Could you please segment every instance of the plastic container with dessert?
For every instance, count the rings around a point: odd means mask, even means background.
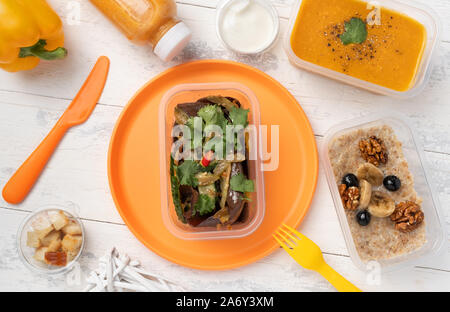
[[[441,26],[438,16],[432,9],[425,5],[414,1],[396,0],[382,0],[374,2],[367,0],[327,0],[323,1],[305,0],[298,0],[293,8],[283,45],[290,61],[297,67],[358,87],[377,93],[397,98],[408,98],[419,94],[428,82],[432,69],[432,65],[438,46]],[[344,31],[353,25],[347,24],[355,17],[367,24],[366,40],[360,44],[343,44],[341,37]],[[375,21],[377,5],[380,9],[380,22]],[[367,18],[373,19],[376,24],[369,26],[366,22]],[[307,9],[309,14],[306,19],[306,13],[301,14],[303,9]],[[300,27],[302,21],[304,25]]]
[[[427,173],[423,151],[411,127],[400,117],[391,115],[374,115],[344,122],[331,128],[327,133],[321,148],[321,155],[329,187],[331,191],[336,211],[350,256],[355,265],[362,270],[369,270],[371,261],[377,261],[383,271],[414,265],[419,261],[439,254],[445,241],[446,234],[437,198]],[[356,204],[353,208],[345,194],[344,178],[350,174],[354,174],[359,182],[359,191]],[[371,138],[375,144],[380,143],[381,149],[373,149],[384,157],[379,157],[374,153],[366,153],[366,144]],[[362,184],[370,181],[371,191],[370,202],[364,199]],[[384,184],[393,176],[399,177],[400,182],[397,188],[390,189],[391,185]],[[408,212],[402,215],[406,210],[399,209],[406,204],[420,212],[416,214]],[[372,213],[368,221],[358,219],[362,211]],[[377,178],[377,172],[382,172],[381,177]],[[370,158],[372,154],[376,158]]]
[[[48,205],[37,210],[26,217],[19,228],[17,235],[17,247],[19,255],[25,265],[31,270],[37,273],[46,274],[59,274],[69,272],[80,256],[81,256],[85,243],[85,233],[83,225],[81,221],[76,215],[73,209],[64,208],[58,205]]]
[[[258,101],[254,93],[244,85],[232,82],[224,83],[202,83],[178,85],[167,92],[161,100],[159,112],[160,167],[161,206],[163,222],[169,231],[178,238],[194,240],[226,239],[243,237],[249,235],[257,229],[263,220],[265,211],[264,188],[264,179],[262,170],[261,145],[259,129],[260,123],[260,110]],[[193,225],[189,222],[182,222],[176,212],[172,195],[171,180],[171,154],[173,141],[172,132],[176,120],[174,112],[179,104],[192,103],[211,96],[216,97],[226,97],[240,103],[240,108],[248,110],[248,128],[254,128],[253,135],[246,136],[246,143],[255,151],[254,156],[246,158],[246,169],[248,179],[253,181],[254,192],[245,195],[250,197],[241,211],[238,220],[226,226],[219,224],[209,226],[207,221],[204,225]],[[237,200],[235,194],[232,200]],[[219,201],[215,201],[217,206]]]

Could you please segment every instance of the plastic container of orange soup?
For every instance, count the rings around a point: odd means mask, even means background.
[[[374,92],[399,98],[406,98],[417,95],[425,86],[431,73],[431,61],[439,40],[440,26],[438,16],[428,7],[413,1],[381,0],[375,3],[367,0],[299,0],[292,11],[287,35],[284,41],[284,47],[291,62],[298,67]],[[345,24],[353,18],[361,19],[366,24],[367,38],[363,43],[353,43],[344,45],[340,37],[345,31]],[[380,19],[378,24],[369,25],[367,20],[376,22],[376,11]],[[380,4],[377,11],[376,3]]]
[[[260,108],[256,95],[248,88],[241,84],[232,82],[224,83],[203,83],[178,85],[168,91],[161,100],[159,111],[159,134],[160,156],[160,183],[162,220],[169,231],[178,238],[189,240],[206,240],[240,238],[251,234],[259,227],[264,217],[265,211],[264,178],[262,169],[261,140],[259,131],[260,123]],[[249,125],[257,130],[250,138],[249,145],[256,148],[256,160],[248,160],[248,178],[254,181],[255,192],[251,193],[244,220],[233,224],[229,228],[203,227],[195,227],[181,222],[177,217],[172,197],[170,175],[170,164],[171,148],[173,140],[171,133],[175,122],[174,109],[178,104],[194,102],[201,98],[215,95],[235,98],[241,103],[241,107],[249,110],[248,119]]]
[[[128,39],[137,44],[151,44],[155,54],[165,61],[169,61],[175,56],[180,53],[187,44],[191,38],[191,32],[187,26],[176,17],[176,3],[172,0],[89,0],[107,17],[126,35]]]

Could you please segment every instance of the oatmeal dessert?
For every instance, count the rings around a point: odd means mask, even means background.
[[[418,250],[426,241],[424,215],[421,209],[422,200],[414,188],[414,178],[408,168],[408,164],[404,157],[401,143],[390,126],[382,125],[350,131],[335,138],[328,144],[329,157],[356,249],[362,261],[390,259]]]

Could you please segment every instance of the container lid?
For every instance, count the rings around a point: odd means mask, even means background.
[[[159,41],[156,45],[154,49],[154,53],[165,62],[168,62],[181,52],[190,40],[192,36],[192,32],[190,30],[183,22],[179,22],[179,23],[172,27]]]

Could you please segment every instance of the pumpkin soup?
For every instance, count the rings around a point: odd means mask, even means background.
[[[367,2],[356,0],[303,0],[294,25],[290,41],[293,52],[302,60],[397,91],[406,91],[412,87],[416,73],[420,64],[426,41],[426,30],[424,26],[415,20],[401,13],[383,7],[378,11],[380,19],[376,21],[375,11],[367,8]]]

